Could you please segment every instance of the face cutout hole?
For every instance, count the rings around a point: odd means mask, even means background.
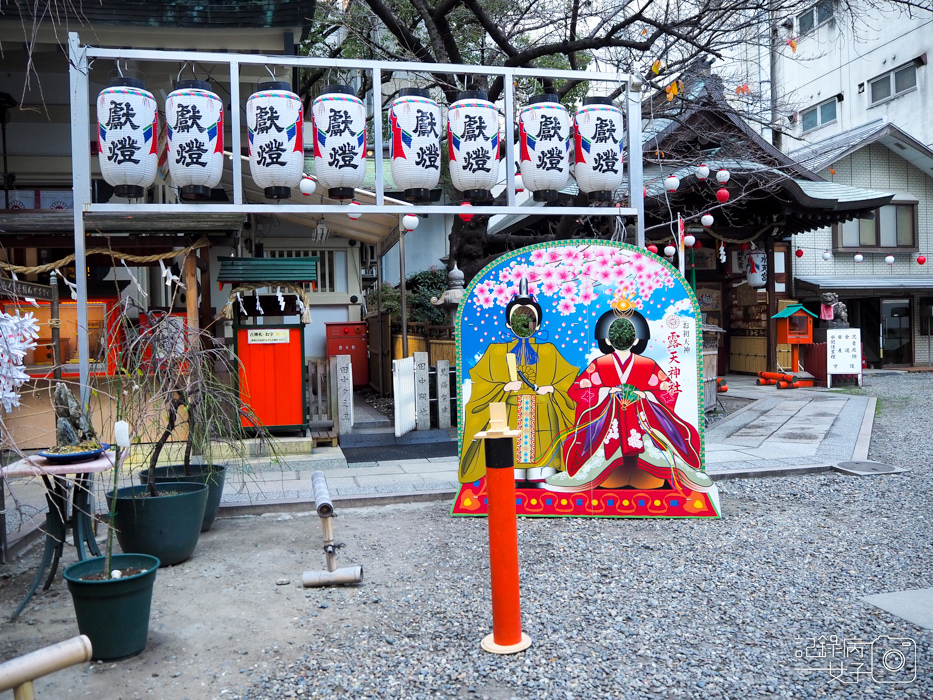
[[[537,315],[532,307],[524,306],[517,306],[512,310],[509,321],[512,332],[519,338],[526,338],[531,336],[536,332],[538,325]]]
[[[615,350],[627,350],[631,348],[637,340],[635,328],[630,319],[621,318],[614,320],[609,329],[608,338],[609,342]]]

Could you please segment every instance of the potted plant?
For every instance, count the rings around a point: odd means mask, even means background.
[[[114,660],[133,656],[142,652],[147,644],[151,602],[156,575],[161,563],[158,558],[149,554],[113,554],[114,525],[112,516],[108,521],[108,537],[105,555],[77,562],[65,568],[63,574],[72,598],[80,633],[88,636],[91,641],[94,660]],[[121,457],[129,446],[128,425],[121,421],[115,425],[117,456],[114,471],[114,488],[111,493],[110,512],[114,513]]]
[[[136,437],[157,424],[159,433],[146,457],[149,467],[139,475],[143,485],[118,488],[115,524],[122,549],[152,553],[166,565],[176,564],[192,555],[201,532],[210,529],[220,502],[229,463],[245,463],[247,427],[259,424],[249,407],[243,404],[230,377],[236,377],[237,363],[224,344],[205,331],[186,326],[183,318],[166,313],[148,312],[145,326],[137,330],[127,327],[119,365],[129,385],[121,398]],[[184,441],[184,456],[181,464],[157,467],[164,449],[172,438]],[[259,430],[260,440],[265,440],[263,431]],[[214,455],[223,456],[223,464]],[[119,317],[126,324],[126,314]]]

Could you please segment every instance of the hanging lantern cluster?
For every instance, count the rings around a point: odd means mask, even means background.
[[[615,191],[622,185],[623,171],[623,112],[607,97],[586,97],[582,107],[577,110],[574,120],[574,149],[575,153],[574,176],[580,191],[586,193],[590,202],[612,200]]]
[[[465,199],[477,203],[484,203],[493,200],[491,191],[498,179],[499,155],[499,116],[495,105],[487,100],[487,92],[480,90],[466,90],[458,93],[457,99],[448,109],[448,150],[451,179],[455,188],[463,193]]]
[[[390,159],[392,176],[396,186],[403,190],[406,200],[414,202],[428,202],[431,198],[431,190],[438,185],[441,167],[440,134],[442,114],[439,106],[431,97],[428,89],[404,88],[399,91],[398,95],[389,108],[388,115],[391,133],[390,148]]]
[[[209,82],[197,80],[178,81],[174,91],[167,96],[165,107],[168,165],[173,184],[179,188],[179,195],[182,199],[197,200],[209,200],[211,189],[219,185],[223,167],[223,101],[212,89]]]
[[[99,162],[103,179],[113,187],[116,196],[128,198],[141,198],[146,190],[154,181],[158,163],[157,143],[158,127],[157,103],[153,95],[144,88],[143,82],[137,79],[120,77],[110,81],[110,85],[99,93],[97,101],[97,112],[99,143]]]
[[[559,191],[566,185],[570,168],[569,138],[570,134],[570,117],[565,107],[561,104],[557,95],[552,93],[544,93],[530,98],[528,105],[519,112],[519,135],[521,182],[523,187],[532,192],[534,201],[553,201],[557,199]],[[516,190],[519,185],[516,181]]]
[[[322,187],[327,188],[329,198],[344,200],[353,198],[355,189],[363,184],[366,168],[366,108],[362,100],[356,96],[354,88],[344,85],[330,85],[324,87],[322,93],[312,103],[313,154],[316,174]]]

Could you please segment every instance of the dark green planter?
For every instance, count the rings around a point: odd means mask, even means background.
[[[113,660],[133,656],[142,652],[147,643],[153,586],[160,563],[156,557],[143,554],[113,554],[111,568],[123,570],[133,568],[146,569],[143,573],[115,580],[82,581],[81,577],[101,573],[106,565],[106,557],[97,557],[77,562],[65,568],[63,574],[72,597],[80,633],[88,636],[91,642],[94,660]]]
[[[147,496],[147,486],[134,486],[117,489],[117,502],[114,523],[120,547],[125,552],[139,552],[157,557],[164,566],[177,564],[189,558],[196,548],[204,515],[208,492],[207,485],[199,483],[167,482],[159,484],[159,492],[174,491],[173,495]],[[106,501],[111,502],[113,492],[108,492]]]
[[[170,482],[204,483],[208,485],[208,494],[204,517],[201,527],[201,532],[206,532],[210,529],[218,511],[225,483],[225,467],[221,465],[214,465],[208,469],[201,465],[194,464],[189,466],[190,475],[186,475],[184,465],[174,465],[155,468],[156,483]],[[147,483],[149,469],[140,472],[139,477],[141,485]]]

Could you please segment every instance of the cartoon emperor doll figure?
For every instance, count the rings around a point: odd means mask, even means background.
[[[506,325],[516,338],[512,342],[491,344],[469,373],[472,385],[470,396],[464,410],[464,441],[459,470],[460,483],[471,483],[485,475],[485,459],[481,441],[472,439],[474,435],[488,426],[490,403],[506,402],[509,429],[521,431],[515,442],[515,477],[518,482],[526,481],[543,484],[545,478],[564,470],[558,436],[572,427],[574,420],[574,404],[568,393],[576,378],[578,369],[566,361],[553,344],[535,342],[534,337],[541,327],[542,307],[528,294],[527,279],[519,283],[519,293],[506,307]]]

